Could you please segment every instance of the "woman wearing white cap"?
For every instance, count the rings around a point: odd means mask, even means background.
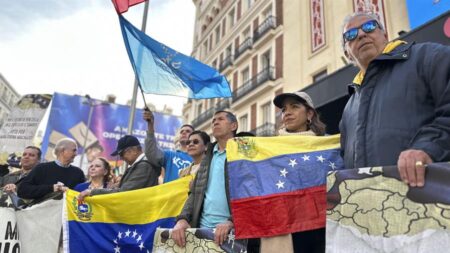
[[[302,135],[321,136],[325,134],[325,125],[321,121],[318,114],[315,109],[312,100],[308,94],[304,92],[296,92],[294,93],[283,93],[276,96],[273,102],[282,112],[282,120],[283,126],[279,131],[279,135]]]
[[[283,93],[276,96],[273,102],[282,112],[282,125],[279,131],[279,136],[294,135],[321,136],[325,134],[325,124],[321,122],[318,114],[314,107],[312,100],[308,94],[304,92],[296,92],[292,93]],[[268,238],[261,238],[261,252],[306,252],[310,253],[325,252],[325,228],[318,229]]]

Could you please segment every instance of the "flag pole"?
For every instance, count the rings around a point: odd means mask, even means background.
[[[127,133],[130,135],[132,132],[134,122],[136,110],[137,94],[137,90],[139,85],[139,81],[137,77],[137,75],[135,75],[135,79],[134,83],[132,100],[131,102],[129,119]],[[141,31],[145,34],[146,27],[148,10],[149,6],[149,0],[146,0],[145,3],[144,11],[143,15]]]

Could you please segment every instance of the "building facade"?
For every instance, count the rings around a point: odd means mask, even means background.
[[[18,101],[20,97],[19,93],[14,89],[4,77],[0,72],[0,127],[2,126],[5,119],[13,107]]]
[[[259,136],[267,136],[274,135],[278,126],[280,112],[271,102],[278,93],[300,90],[325,78],[330,74],[347,65],[341,45],[342,23],[344,17],[356,11],[369,10],[378,14],[386,28],[389,39],[395,39],[400,31],[409,31],[409,24],[405,1],[367,0],[304,0],[300,1],[284,0],[192,0],[196,6],[196,18],[192,56],[201,61],[217,69],[226,76],[232,89],[233,97],[228,99],[188,100],[183,109],[184,120],[200,130],[211,132],[211,119],[216,110],[229,110],[236,114],[239,122],[239,131],[250,131]]]

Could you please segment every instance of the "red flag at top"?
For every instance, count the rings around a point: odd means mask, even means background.
[[[113,3],[118,13],[120,14],[125,12],[128,11],[128,8],[137,4],[144,2],[146,0],[112,0]]]

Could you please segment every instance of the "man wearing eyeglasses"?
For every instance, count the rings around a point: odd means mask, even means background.
[[[118,142],[117,149],[110,156],[115,156],[119,155],[129,166],[122,177],[118,188],[112,189],[88,189],[82,192],[78,196],[78,200],[83,200],[87,196],[135,190],[158,185],[158,178],[161,172],[161,167],[152,166],[145,156],[139,141],[136,137],[129,135],[124,135]]]
[[[343,27],[343,47],[346,57],[361,70],[354,79],[350,89],[351,97],[344,110],[340,125],[341,135],[341,146],[346,168],[393,165],[397,164],[402,180],[412,187],[423,187],[426,164],[433,162],[450,161],[450,47],[433,43],[407,43],[399,40],[388,42],[385,30],[376,15],[365,13],[355,13],[345,19]]]

